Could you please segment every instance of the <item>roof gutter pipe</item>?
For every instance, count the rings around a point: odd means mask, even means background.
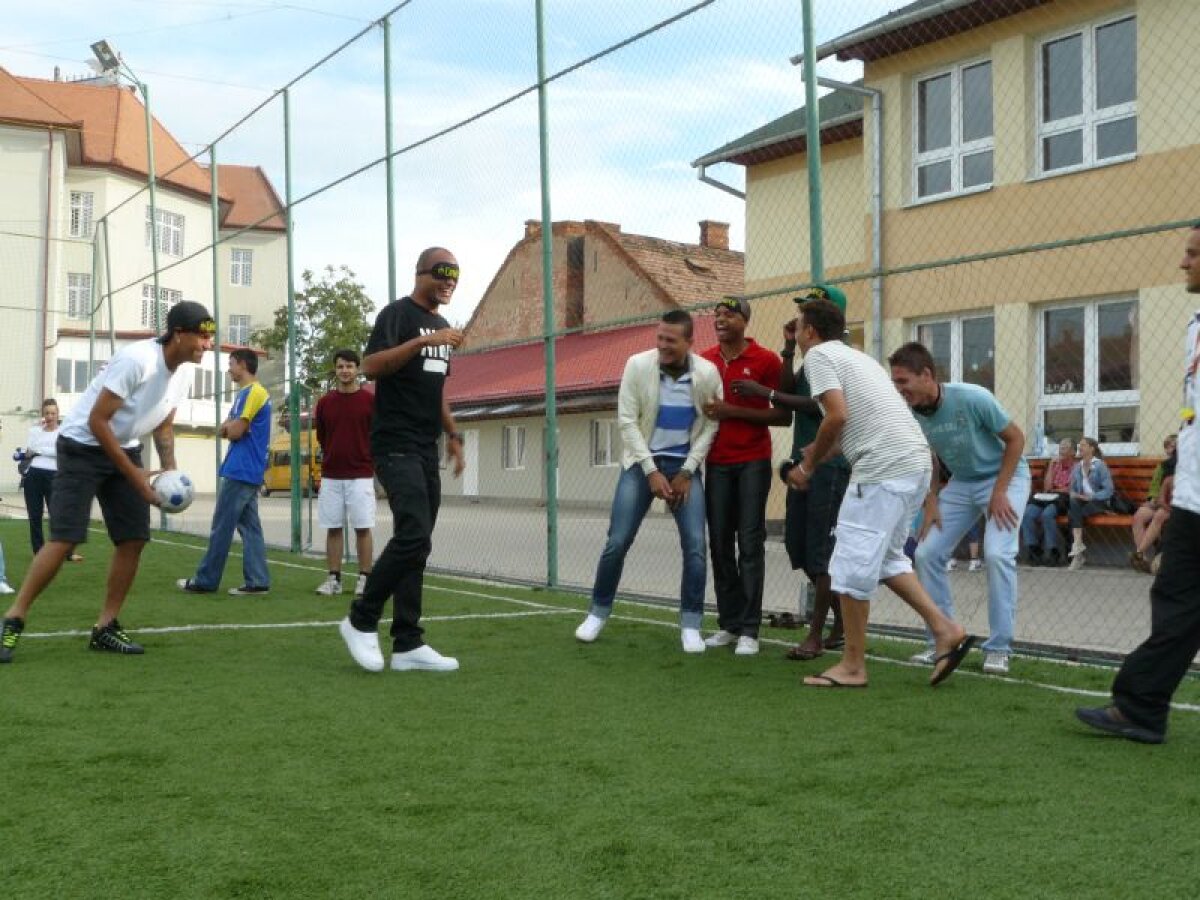
[[[903,15],[889,15],[886,19],[836,38],[817,47],[815,51],[815,59],[819,61],[849,48],[900,29],[978,2],[978,0],[941,0],[941,2],[915,10]],[[799,65],[803,58],[803,53],[791,59],[792,64]]]
[[[718,180],[707,175],[708,164],[701,164],[697,167],[698,171],[698,179],[702,182],[723,191],[744,201],[746,197],[745,192],[737,189]]]

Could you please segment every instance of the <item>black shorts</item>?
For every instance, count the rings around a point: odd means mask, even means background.
[[[787,490],[784,534],[785,546],[793,569],[803,570],[810,579],[828,574],[828,568],[834,545],[834,532],[841,503],[849,482],[850,468],[839,463],[827,463],[818,467],[810,480],[808,491]]]
[[[149,541],[150,506],[100,447],[86,445],[61,436],[56,441],[57,463],[58,468],[49,505],[50,540],[77,544],[86,542],[93,500],[98,499],[109,536],[114,544],[134,540]],[[135,466],[141,468],[141,446],[124,450]]]

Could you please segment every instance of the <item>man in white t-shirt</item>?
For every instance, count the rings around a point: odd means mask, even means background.
[[[919,583],[903,550],[910,526],[928,491],[931,473],[930,447],[902,397],[896,392],[889,375],[875,360],[840,341],[845,329],[845,315],[833,302],[817,299],[801,305],[797,336],[812,394],[825,414],[816,436],[788,475],[789,487],[805,491],[815,467],[840,449],[852,466],[849,486],[839,511],[834,552],[830,563],[831,589],[839,596],[845,625],[845,647],[841,662],[822,674],[805,678],[804,683],[815,688],[866,687],[865,646],[870,600],[879,582],[886,584],[920,616],[934,637],[937,657],[930,685],[938,685],[959,666],[975,639],[940,610]]]
[[[143,648],[129,638],[117,619],[137,571],[142,550],[149,539],[149,508],[159,503],[142,463],[140,436],[151,432],[162,468],[175,469],[173,422],[176,406],[187,397],[196,364],[212,346],[215,322],[200,303],[184,301],[169,309],[166,332],[161,337],[134,342],[119,351],[93,380],[63,422],[56,446],[58,470],[50,503],[50,538],[36,555],[13,604],[0,625],[0,663],[10,662],[31,605],[53,579],[76,545],[86,541],[93,500],[98,498],[114,548],[103,609],[91,633],[90,649],[125,654],[143,654]]]

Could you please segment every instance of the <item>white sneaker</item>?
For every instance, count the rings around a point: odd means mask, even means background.
[[[348,616],[339,623],[339,631],[351,655],[360,666],[368,671],[377,672],[384,670],[384,660],[379,645],[378,634],[363,632],[353,628]]]
[[[946,565],[946,571],[949,572],[954,571],[957,567],[957,561],[955,558],[951,558]]]
[[[910,656],[908,661],[914,663],[926,665],[932,665],[936,662],[937,653],[935,648],[929,648],[925,650]]]
[[[331,574],[316,589],[317,595],[329,596],[340,595],[342,592],[342,587],[340,579]]]
[[[699,630],[694,628],[681,628],[681,642],[684,652],[689,653],[703,653],[707,647],[702,639]]]
[[[415,670],[448,672],[457,670],[459,666],[458,659],[444,656],[428,645],[423,645],[413,650],[405,652],[393,653],[391,660],[391,669],[395,671],[411,671]]]
[[[576,629],[575,634],[576,639],[582,642],[589,643],[594,642],[606,624],[606,619],[594,615],[589,613],[581,625]]]
[[[1074,545],[1069,554],[1070,560],[1068,568],[1073,571],[1081,569],[1084,565],[1086,554],[1086,547],[1082,545]]]
[[[16,593],[13,587],[4,579],[0,579],[0,595],[8,595]]]
[[[722,647],[731,645],[739,641],[738,635],[723,630],[719,630],[704,640],[705,645],[709,647]]]
[[[367,575],[363,574],[359,574],[356,579],[354,593],[356,597],[360,597],[363,595],[367,581]]]
[[[971,559],[968,566],[968,572],[977,572],[983,570],[983,561],[980,559]]]
[[[744,656],[755,655],[759,653],[759,642],[757,638],[744,635],[738,638],[737,645],[734,651],[735,655]]]
[[[996,652],[986,652],[983,664],[983,671],[988,674],[1005,675],[1009,674],[1009,655]]]

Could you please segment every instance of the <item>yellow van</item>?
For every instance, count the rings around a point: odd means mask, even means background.
[[[291,493],[291,434],[282,430],[270,443],[267,469],[261,491],[262,496],[267,497],[273,492]],[[319,492],[321,480],[322,451],[317,441],[315,431],[311,429],[300,431],[301,465],[300,481],[303,495]]]

